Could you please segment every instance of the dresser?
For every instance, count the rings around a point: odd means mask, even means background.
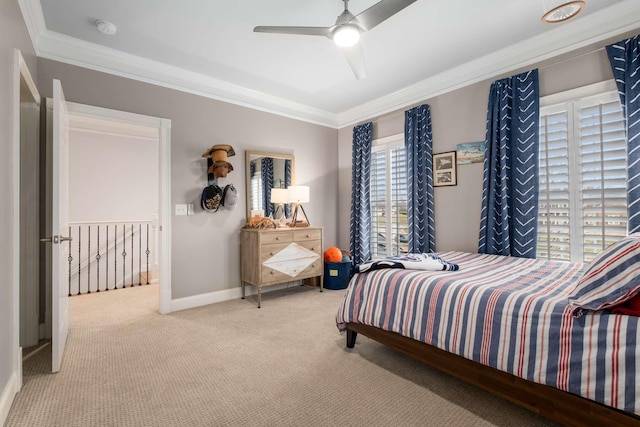
[[[244,300],[246,283],[253,285],[257,288],[258,302],[258,309],[261,305],[261,291],[262,287],[317,277],[320,289],[322,292],[323,258],[323,229],[319,227],[307,227],[303,228],[249,229],[241,229],[241,266],[242,296]]]

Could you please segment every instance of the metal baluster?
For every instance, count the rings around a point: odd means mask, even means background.
[[[81,230],[81,226],[78,226],[78,293],[75,295],[80,295],[81,281]]]
[[[127,285],[125,285],[126,255],[127,255],[126,250],[126,238],[125,233],[126,229],[126,225],[123,225],[123,250],[122,254],[123,260],[123,264],[122,268],[123,272],[123,281],[122,286],[123,288]]]
[[[134,226],[135,225],[131,224],[131,268],[130,272],[131,276],[131,283],[130,283],[132,287],[134,286],[133,279],[134,256]]]
[[[117,228],[118,228],[116,223],[114,226],[114,290],[117,289]]]
[[[90,252],[91,244],[91,226],[88,226],[88,235],[87,262],[87,275],[88,285],[87,283],[88,292],[86,293],[90,294],[91,293],[90,286],[90,262],[91,256]]]
[[[69,252],[68,259],[68,296],[72,296],[71,291],[71,266],[73,258],[71,254],[71,243],[72,239],[71,238],[68,242],[68,254]],[[68,231],[68,235],[71,236],[71,228],[69,225]]]
[[[139,224],[139,281],[138,285],[139,287],[142,283],[141,282],[141,257],[142,253],[141,248],[141,241],[142,237],[141,232],[141,224]]]
[[[95,258],[97,262],[96,282],[97,284],[97,292],[100,292],[99,272],[100,260],[101,256],[100,255],[100,227],[98,224],[97,229],[97,253]]]
[[[148,286],[149,282],[149,253],[150,255],[149,246],[149,224],[147,224],[146,227],[147,234],[146,237],[146,252],[145,250],[146,256],[146,262],[147,260],[146,267],[146,283]]]
[[[109,291],[108,281],[108,277],[109,265],[108,261],[109,261],[108,257],[109,251],[109,225],[106,225],[106,242],[105,263],[105,276],[106,274],[105,283],[105,287],[106,287],[105,291]]]

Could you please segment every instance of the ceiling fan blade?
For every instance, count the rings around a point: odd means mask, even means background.
[[[370,30],[382,22],[400,11],[416,1],[417,0],[382,0],[359,14],[351,21],[357,21],[357,24],[361,26],[365,30]]]
[[[362,80],[367,78],[367,73],[365,60],[364,55],[361,44],[359,43],[351,47],[345,48],[340,48],[348,62],[354,74],[358,80]]]
[[[290,26],[258,26],[254,28],[254,32],[287,34],[321,36],[330,37],[331,33],[332,27],[308,27],[300,26],[302,27]]]

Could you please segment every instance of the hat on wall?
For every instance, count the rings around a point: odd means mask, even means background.
[[[214,161],[226,161],[228,157],[234,156],[235,152],[232,146],[227,144],[216,144],[205,151],[202,155],[202,157],[210,158]]]
[[[237,191],[233,184],[229,184],[224,187],[222,198],[222,205],[228,210],[232,210],[236,206],[237,202]]]
[[[222,200],[223,194],[222,189],[217,185],[213,184],[204,188],[202,193],[201,200],[201,206],[205,211],[212,212],[216,212],[219,208]]]
[[[226,177],[227,173],[232,172],[234,167],[227,161],[228,157],[236,155],[233,147],[227,144],[218,144],[211,147],[203,153],[202,157],[211,159],[210,165],[207,171],[209,173],[213,173],[216,178],[222,177]]]

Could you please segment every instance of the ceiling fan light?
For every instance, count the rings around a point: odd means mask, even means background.
[[[333,39],[334,43],[340,47],[349,47],[353,46],[359,42],[360,36],[360,32],[356,26],[352,25],[343,25],[336,29],[333,34]]]
[[[581,0],[572,1],[560,0],[546,0],[544,3],[544,14],[541,20],[546,23],[560,23],[574,17],[582,11],[585,6],[585,2]]]

